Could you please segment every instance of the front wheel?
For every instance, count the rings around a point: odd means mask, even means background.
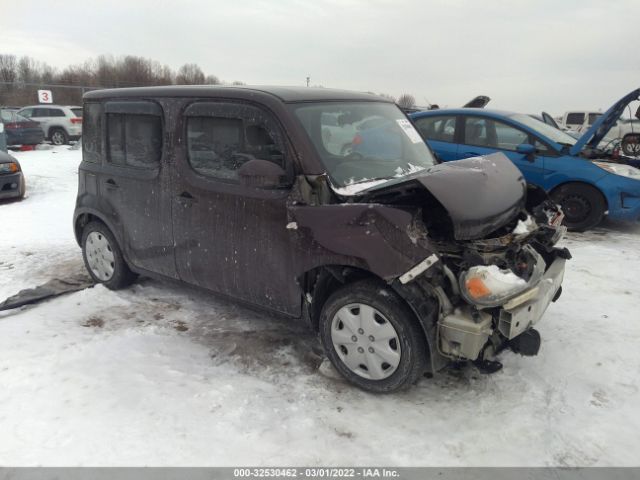
[[[82,238],[82,249],[85,265],[92,278],[98,283],[102,283],[108,288],[114,290],[120,289],[130,285],[136,279],[136,275],[130,270],[113,235],[107,227],[101,222],[93,221],[84,226]]]
[[[551,198],[560,205],[565,215],[564,224],[569,230],[581,232],[591,229],[600,223],[606,210],[606,203],[601,193],[595,188],[585,184],[568,184],[560,187],[551,193]]]
[[[365,280],[346,285],[332,294],[323,307],[320,319],[320,335],[326,354],[334,366],[348,381],[365,390],[377,393],[391,392],[410,386],[425,372],[427,364],[427,349],[422,331],[414,315],[394,291],[383,284],[375,281]]]

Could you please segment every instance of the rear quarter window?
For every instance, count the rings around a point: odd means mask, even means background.
[[[81,108],[73,108],[71,109],[73,113],[76,117],[83,117],[83,109]]]
[[[86,104],[85,109],[86,114],[83,118],[83,137],[82,141],[83,155],[83,160],[90,162],[100,162],[102,155],[102,126],[103,108],[102,104],[96,103],[91,104]]]
[[[566,123],[567,124],[578,125],[582,125],[584,122],[584,113],[575,112],[567,114]]]

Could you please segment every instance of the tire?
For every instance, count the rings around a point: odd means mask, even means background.
[[[427,347],[422,330],[412,312],[394,291],[381,282],[370,280],[365,280],[348,284],[332,294],[324,304],[320,316],[319,327],[321,340],[328,358],[341,375],[351,383],[364,390],[376,393],[388,393],[409,387],[425,372],[427,365]]]
[[[628,134],[623,137],[621,144],[622,148],[624,154],[630,156],[640,156],[640,134]]]
[[[130,270],[125,261],[120,248],[111,232],[102,222],[92,221],[84,227],[81,241],[83,257],[86,269],[96,283],[100,283],[112,290],[122,289],[132,284],[138,276]]]
[[[19,199],[24,199],[24,198],[26,194],[26,183],[25,179],[24,174],[21,176],[20,185],[20,192]]]
[[[559,187],[551,193],[551,198],[562,207],[565,216],[563,224],[571,231],[583,232],[592,228],[599,224],[603,218],[606,210],[606,203],[602,194],[595,188],[585,184],[579,184],[576,183],[563,185]]]
[[[50,130],[50,139],[52,144],[57,146],[64,145],[68,143],[68,136],[66,132],[60,128],[54,128]]]

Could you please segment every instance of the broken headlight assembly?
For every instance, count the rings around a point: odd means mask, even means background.
[[[529,259],[530,272],[527,279],[517,275],[510,269],[502,269],[495,265],[480,265],[474,266],[462,272],[459,277],[460,291],[467,302],[482,308],[488,308],[502,305],[535,286],[543,275],[546,265],[541,256],[532,248],[528,246],[524,248]]]

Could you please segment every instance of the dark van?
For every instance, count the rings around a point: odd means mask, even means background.
[[[139,274],[180,280],[292,318],[303,319],[318,331],[327,355],[337,370],[357,387],[376,392],[388,392],[410,385],[423,374],[439,370],[451,361],[472,360],[487,368],[499,367],[494,355],[505,346],[527,355],[537,353],[541,337],[531,328],[560,294],[567,251],[554,246],[564,233],[561,210],[535,192],[529,192],[519,170],[502,154],[440,164],[407,117],[395,104],[377,96],[329,89],[270,87],[173,86],[92,91],[84,95],[83,152],[73,229],[93,280],[113,289],[127,287]],[[366,138],[375,143],[367,148],[353,148]],[[368,128],[376,128],[378,135],[363,135]]]

